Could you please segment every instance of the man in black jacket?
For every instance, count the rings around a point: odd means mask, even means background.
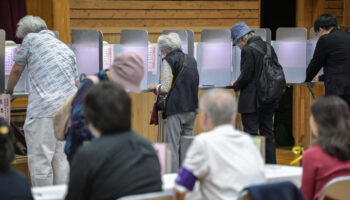
[[[234,45],[238,45],[241,49],[241,73],[237,80],[232,83],[235,91],[240,91],[240,94],[238,106],[238,110],[241,114],[244,131],[253,135],[258,135],[258,129],[261,135],[266,137],[266,163],[276,163],[275,142],[273,131],[273,118],[275,103],[267,104],[262,103],[258,101],[256,84],[263,66],[263,59],[264,55],[259,52],[249,44],[254,43],[259,46],[265,51],[267,43],[262,40],[260,36],[255,36],[253,31],[243,22],[241,22],[234,25],[231,29],[231,37]],[[275,51],[271,48],[272,56],[277,59]]]
[[[350,35],[344,32],[337,28],[338,24],[337,23],[336,17],[330,14],[323,14],[318,17],[315,22],[314,27],[315,31],[320,37],[316,45],[316,48],[312,59],[307,69],[306,74],[306,78],[305,82],[310,82],[323,66],[324,71],[325,95],[334,95],[342,97],[350,106]]]

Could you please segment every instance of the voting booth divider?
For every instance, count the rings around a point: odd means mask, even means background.
[[[89,75],[94,74],[103,69],[107,69],[112,65],[114,57],[121,53],[133,51],[138,53],[143,57],[146,68],[146,73],[142,82],[142,88],[143,92],[140,94],[130,94],[132,101],[132,128],[145,137],[153,142],[159,141],[163,141],[164,136],[157,134],[165,128],[160,129],[156,126],[149,125],[149,121],[155,98],[154,94],[147,89],[150,84],[159,84],[162,67],[162,59],[156,43],[149,43],[148,33],[144,30],[122,30],[120,44],[109,44],[103,42],[103,36],[101,32],[97,30],[72,30],[72,43],[70,46],[76,54],[79,73]],[[296,146],[303,142],[304,147],[308,147],[311,143],[310,134],[308,126],[308,111],[312,98],[308,88],[303,82],[305,79],[306,68],[312,57],[317,40],[313,37],[307,41],[307,30],[303,28],[281,28],[277,30],[277,36],[276,41],[271,41],[271,31],[268,29],[253,29],[257,35],[261,36],[263,40],[271,43],[275,50],[279,60],[284,69],[289,87],[293,87],[293,116],[290,117],[293,122],[293,134]],[[194,56],[197,60],[200,77],[200,86],[199,97],[206,89],[218,87],[223,88],[227,87],[232,80],[236,80],[240,74],[240,49],[236,46],[232,46],[230,35],[230,31],[226,29],[204,29],[201,34],[201,38],[200,42],[194,42],[193,37],[193,32],[190,30],[164,30],[163,33],[167,33],[174,32],[178,33],[182,41],[183,51]],[[0,80],[3,84],[2,93],[6,87],[8,76],[13,64],[13,58],[19,46],[18,44],[0,44],[4,51],[1,55],[4,60],[4,66],[0,72]],[[26,69],[23,73],[19,82],[15,89],[14,96],[26,96],[28,93],[28,79]],[[322,95],[324,90],[322,84],[318,84],[312,91],[316,92],[316,96]],[[194,128],[195,135],[202,131],[199,126],[197,119]],[[236,127],[242,128],[242,125],[236,122]],[[236,96],[232,89],[227,89]]]

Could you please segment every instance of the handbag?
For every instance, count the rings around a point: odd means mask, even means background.
[[[166,96],[160,95],[161,85],[160,85],[159,89],[158,87],[156,102],[156,109],[159,110],[164,111],[166,106]]]
[[[156,100],[154,104],[151,116],[150,122],[151,126],[152,124],[157,125],[159,124],[158,115],[158,109],[159,111],[158,105],[159,101],[158,101],[160,96],[160,92],[161,86],[160,86],[157,91],[156,98]],[[164,105],[161,106],[164,106],[164,110],[165,108],[165,102],[166,98],[162,98],[164,99]]]
[[[76,93],[74,93],[66,100],[56,112],[53,117],[53,122],[54,132],[57,139],[63,141],[65,140],[65,136],[71,124],[71,117],[72,107],[72,103],[76,95]]]

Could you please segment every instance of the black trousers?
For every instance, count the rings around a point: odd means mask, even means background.
[[[276,153],[275,140],[273,132],[273,120],[274,108],[272,107],[263,107],[265,108],[260,108],[257,112],[251,113],[243,113],[242,116],[242,122],[244,129],[245,132],[248,133],[252,135],[258,135],[258,130],[260,130],[260,134],[261,136],[265,136],[266,140],[266,163],[276,164]]]

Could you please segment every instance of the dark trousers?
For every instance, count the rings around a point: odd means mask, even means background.
[[[276,164],[276,155],[275,140],[273,132],[273,120],[274,108],[272,107],[266,107],[264,108],[260,108],[257,112],[253,113],[243,113],[242,116],[242,122],[244,129],[245,132],[250,134],[253,135],[258,135],[258,130],[260,130],[260,134],[261,136],[265,136],[266,140],[266,163]]]

